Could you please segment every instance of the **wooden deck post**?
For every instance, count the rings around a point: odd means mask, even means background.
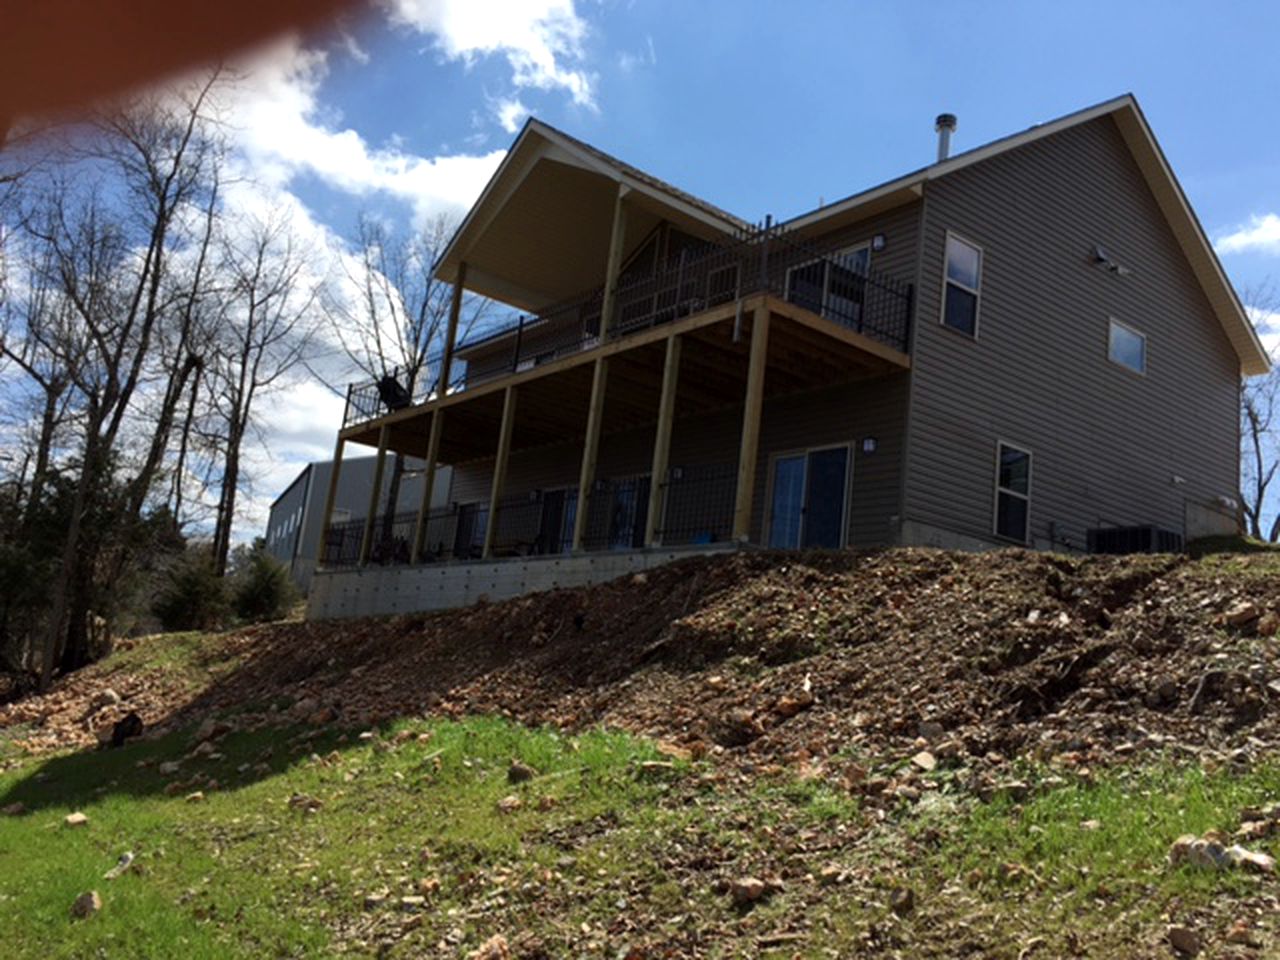
[[[389,425],[384,423],[380,428],[377,455],[362,538],[358,565],[364,566],[368,563],[372,548],[374,527],[378,505],[381,495],[381,489],[390,430]]]
[[[423,549],[430,507],[433,496],[440,442],[443,424],[444,410],[438,407],[433,414],[428,439],[423,479],[423,491],[416,521],[413,550],[410,559],[411,564],[420,562]]]
[[[498,519],[500,499],[505,482],[512,436],[516,403],[516,387],[507,385],[504,392],[504,401],[497,453],[495,459],[489,508],[483,544],[482,559],[487,559],[491,557]]]
[[[650,547],[660,545],[661,539],[660,525],[665,498],[671,436],[677,390],[682,341],[680,335],[673,335],[667,339],[663,377],[652,461],[649,498],[644,543]]]
[[[764,383],[766,368],[767,348],[770,314],[766,304],[755,307],[753,315],[748,371],[735,495],[733,538],[740,543],[749,539]]]
[[[607,380],[608,364],[607,358],[601,357],[595,360],[592,386],[583,451],[573,533],[572,551],[576,553],[582,551],[587,525],[589,501],[596,470]]]
[[[318,567],[324,564],[325,558],[325,551],[329,528],[331,524],[333,511],[335,507],[339,476],[345,444],[345,440],[340,436],[336,442],[333,460],[320,527],[320,536],[315,559]]]
[[[467,263],[461,262],[458,267],[457,276],[453,286],[446,330],[437,394],[437,398],[444,398],[448,391],[462,300],[467,271]]]
[[[626,226],[626,208],[624,199],[628,190],[623,184],[619,183],[614,209],[612,225],[601,308],[601,342],[607,339],[613,324],[616,304],[617,282],[621,267]]]

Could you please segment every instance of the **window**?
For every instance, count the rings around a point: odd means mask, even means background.
[[[1111,320],[1109,324],[1109,337],[1108,356],[1111,361],[1138,373],[1145,373],[1146,354],[1145,349],[1146,343],[1145,336],[1117,321]]]
[[[1000,441],[997,446],[995,532],[997,536],[1023,543],[1029,539],[1029,518],[1031,463],[1031,453]]]
[[[979,296],[982,267],[982,253],[981,249],[948,232],[946,238],[943,312],[941,323],[972,337],[976,337],[979,306]]]

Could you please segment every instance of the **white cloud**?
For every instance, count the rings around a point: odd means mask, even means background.
[[[653,66],[657,63],[656,51],[652,35],[646,35],[646,45],[640,52],[624,51],[619,54],[618,61],[619,68],[625,73],[630,73],[638,68]]]
[[[512,70],[512,81],[517,88],[567,91],[577,105],[595,107],[592,76],[581,67],[583,41],[588,31],[585,21],[576,13],[573,0],[384,0],[392,21],[432,36],[440,52],[448,59],[469,63],[482,56],[504,55]]]
[[[1262,215],[1253,215],[1248,224],[1218,238],[1214,245],[1218,254],[1227,254],[1253,252],[1280,255],[1280,215],[1273,213]]]
[[[1268,352],[1276,362],[1280,364],[1280,311],[1261,308],[1246,305],[1246,311],[1252,321],[1261,341]]]
[[[498,100],[495,106],[495,112],[500,124],[506,132],[514,134],[519,130],[521,125],[531,112],[518,98],[506,98]]]
[[[459,154],[426,158],[405,151],[394,142],[383,147],[371,147],[355,129],[324,122],[317,91],[327,72],[326,54],[304,48],[296,37],[277,42],[242,64],[243,79],[223,96],[223,106],[249,171],[260,183],[283,189],[298,173],[310,173],[331,187],[358,196],[379,192],[409,204],[419,222],[442,210],[458,214],[468,208],[505,155],[502,150],[479,154]]]

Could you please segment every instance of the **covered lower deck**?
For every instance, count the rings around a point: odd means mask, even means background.
[[[865,539],[848,507],[855,441],[888,444],[870,470],[873,481],[893,457],[894,423],[904,410],[908,357],[890,346],[768,293],[723,305],[343,430],[338,443],[374,445],[382,459],[394,451],[455,468],[449,506],[388,517],[371,506],[367,519],[328,527],[320,563],[328,570],[487,563],[521,558],[583,556],[758,543],[799,546],[805,512],[809,526],[803,545],[834,546]],[[843,449],[840,482],[822,489],[818,480],[834,466],[813,452]],[[778,453],[800,450],[800,474],[777,462]],[[774,478],[797,488],[798,499],[789,511]],[[806,504],[804,486],[825,505],[827,527],[820,527],[819,507]],[[782,522],[761,504],[766,495],[783,504]]]

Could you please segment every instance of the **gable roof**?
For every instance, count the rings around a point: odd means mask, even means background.
[[[785,222],[783,228],[804,231],[867,215],[878,207],[922,195],[926,183],[1105,115],[1113,119],[1235,351],[1244,375],[1264,374],[1271,368],[1269,357],[1140,108],[1133,95],[1127,94],[961,153]]]
[[[749,226],[745,221],[722,209],[579,140],[535,118],[530,118],[449,242],[435,266],[435,277],[445,282],[455,282],[461,262],[468,262],[468,280],[477,279],[470,254],[485,243],[485,232],[498,218],[511,213],[511,202],[523,185],[539,182],[538,189],[545,187],[545,180],[539,181],[539,172],[554,169],[562,183],[574,172],[598,184],[617,184],[617,189],[631,196],[639,204],[679,224],[683,228],[708,238],[736,234]],[[530,310],[545,306],[550,292],[527,287],[504,290],[498,277],[486,276],[480,282],[489,286],[486,292]],[[571,205],[566,195],[563,203],[577,207],[589,201],[574,195]],[[598,207],[606,199],[594,190],[589,202]],[[613,192],[608,193],[606,215],[611,217]],[[559,209],[569,216],[583,211],[567,211],[563,204]]]
[[[846,220],[853,221],[922,196],[926,183],[1103,116],[1112,117],[1239,359],[1243,375],[1265,374],[1270,368],[1269,357],[1133,95],[1126,94],[955,155],[779,224],[784,229],[805,232],[824,231]],[[529,118],[487,186],[450,241],[434,270],[438,279],[455,283],[460,262],[536,163],[544,159],[559,161],[616,182],[622,190],[633,192],[687,224],[710,234],[734,234],[750,227],[746,221],[534,118]],[[534,310],[540,298],[526,290],[511,290],[508,301]]]

